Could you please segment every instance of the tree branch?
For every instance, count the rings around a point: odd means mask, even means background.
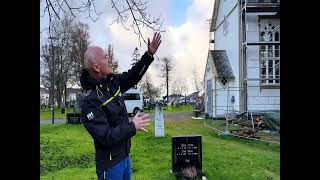
[[[112,23],[117,22],[118,24],[119,20],[119,16],[120,17],[120,21],[122,25],[125,29],[129,31],[129,29],[124,25],[124,21],[125,23],[128,19],[128,17],[126,13],[124,17],[120,14],[122,14],[129,9],[125,10],[124,10],[121,12],[119,11],[114,1],[112,0],[111,0],[112,6],[112,8],[116,8],[115,9],[118,14],[118,16],[117,20],[114,21],[110,24],[114,24]]]
[[[51,0],[46,0],[47,4],[48,2],[50,7],[51,5],[51,8],[54,12],[58,19],[60,20],[60,18],[56,11],[51,2]]]
[[[154,31],[164,32],[166,31],[161,29],[164,21],[164,18],[160,24],[161,18],[154,18],[156,17],[151,18],[149,13],[147,13],[147,5],[148,1],[144,0],[135,0],[125,1],[125,5],[123,5],[121,10],[119,9],[119,5],[117,5],[115,0],[110,0],[111,2],[112,8],[114,8],[117,14],[116,20],[113,20],[111,24],[115,22],[120,23],[124,29],[128,31],[132,28],[133,32],[138,35],[139,39],[140,46],[141,48],[141,40],[146,44],[148,43],[142,34],[141,30],[145,27]],[[43,11],[44,14],[49,13],[49,33],[51,38],[51,32],[53,28],[52,25],[52,18],[55,16],[60,20],[59,12],[62,11],[66,14],[71,13],[72,17],[76,17],[77,15],[75,11],[82,13],[86,12],[89,14],[84,18],[86,19],[90,18],[93,22],[97,21],[102,13],[97,11],[96,4],[93,0],[86,0],[80,3],[78,7],[72,7],[69,0],[46,0],[46,6]],[[131,25],[126,24],[130,16],[133,18]],[[43,0],[40,0],[40,4],[44,2]],[[155,56],[158,60],[160,59],[156,56]]]
[[[72,10],[68,3],[67,4],[66,0],[64,0],[65,3],[69,9],[71,14],[72,14],[73,18],[74,17],[76,16],[74,15]]]
[[[139,25],[138,26],[137,21],[135,17],[131,7],[128,1],[129,0],[126,0],[127,3],[129,7],[131,13],[134,20],[134,22],[135,22],[139,32],[139,38],[140,46],[141,48],[141,44],[140,35],[141,37],[145,43],[146,45],[147,43],[143,37],[140,30]]]

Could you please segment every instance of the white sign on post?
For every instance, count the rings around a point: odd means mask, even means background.
[[[157,105],[155,109],[155,137],[164,137],[164,123],[163,114],[162,107],[161,107]]]

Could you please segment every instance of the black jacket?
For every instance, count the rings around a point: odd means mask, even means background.
[[[124,93],[139,82],[153,60],[153,57],[145,53],[139,61],[127,72],[120,74],[110,74],[107,79],[102,79],[98,81],[89,75],[88,71],[82,70],[80,79],[81,85],[86,91],[85,95],[81,103],[81,119],[85,127],[94,140],[96,156],[96,170],[105,170],[115,165],[129,155],[131,144],[131,137],[137,133],[133,122],[129,122],[127,112],[122,95],[120,94]]]

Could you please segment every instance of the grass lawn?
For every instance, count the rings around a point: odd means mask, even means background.
[[[191,112],[193,109],[192,105],[182,105],[178,107],[176,106],[169,106],[167,107],[162,111],[167,112]],[[145,112],[150,113],[148,112],[153,112],[156,110],[149,110],[145,109]]]
[[[175,106],[170,106],[163,111],[166,112],[187,112],[192,111],[193,107],[190,105],[183,106],[185,105],[177,107]],[[51,119],[52,117],[52,111],[48,108],[44,109],[40,109],[40,120],[44,120]],[[58,119],[62,119],[66,118],[66,113],[71,112],[73,112],[73,109],[71,108],[67,108],[65,113],[63,114],[61,114],[61,109],[55,109],[55,118]],[[151,111],[146,110],[144,111],[148,113],[150,112],[154,112],[154,110],[149,110]]]
[[[51,119],[52,117],[52,110],[51,112],[50,108],[46,108],[44,109],[40,109],[40,120],[44,120]],[[55,118],[57,119],[61,119],[66,118],[66,113],[71,112],[73,112],[73,109],[71,108],[67,108],[65,113],[63,114],[61,114],[61,109],[55,109]]]
[[[280,145],[274,145],[231,137],[219,138],[217,134],[210,129],[204,127],[203,120],[192,120],[191,118],[184,121],[165,120],[165,129],[166,137],[158,138],[154,138],[154,125],[149,126],[149,133],[138,132],[132,139],[131,159],[132,161],[132,180],[146,180],[150,179],[165,180],[175,179],[169,171],[171,167],[171,135],[186,135],[195,134],[202,135],[203,151],[203,169],[209,180],[213,179],[226,180],[241,179],[245,180],[252,179],[280,179]],[[55,125],[40,125],[40,149],[41,179],[72,179],[76,180],[81,179],[96,179],[95,171],[94,152],[93,141],[82,125],[74,125],[59,124]]]

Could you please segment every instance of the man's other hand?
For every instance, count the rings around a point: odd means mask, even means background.
[[[147,123],[151,121],[151,119],[150,119],[148,114],[144,114],[142,115],[139,111],[133,118],[133,120],[132,120],[135,126],[136,130],[145,131],[143,132],[147,132],[149,131],[145,129],[145,125],[146,126],[151,124]]]

